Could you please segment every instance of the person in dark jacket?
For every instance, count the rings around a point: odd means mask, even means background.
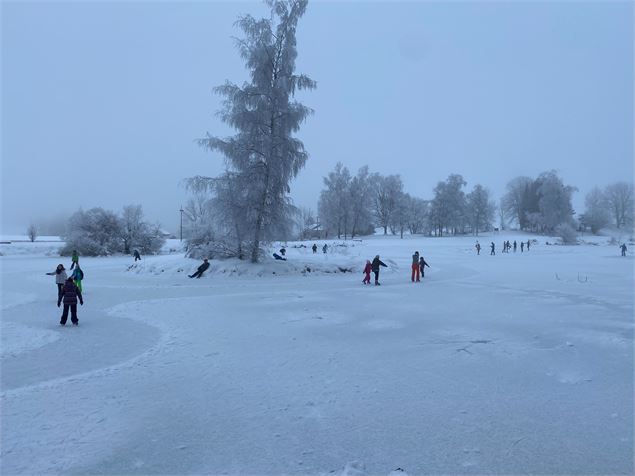
[[[513,248],[514,254],[517,250],[517,244],[516,239],[513,243]]]
[[[379,277],[380,266],[387,267],[387,265],[381,261],[379,255],[376,255],[372,262],[371,267],[372,270],[375,276],[375,285],[380,285],[379,280],[378,281]]]
[[[421,276],[422,278],[426,276],[425,275],[424,270],[425,266],[430,267],[428,263],[425,261],[424,257],[421,256],[419,260],[419,264]]]
[[[326,244],[324,244],[324,246],[322,248],[323,253],[326,254],[328,249],[328,245]]]
[[[490,255],[495,255],[495,246],[494,242],[490,242],[492,243],[490,244],[491,250]]]
[[[527,243],[526,248],[527,246],[527,251],[529,251],[530,247],[530,240],[528,240]]]
[[[207,258],[205,258],[203,263],[200,265],[195,273],[191,275],[189,275],[189,278],[200,278],[203,274],[209,267],[210,266]]]
[[[481,246],[479,242],[477,240],[475,247],[477,251],[477,255],[480,255]]]
[[[626,256],[627,248],[626,244],[624,243],[620,246],[621,252],[621,256],[625,257]]]
[[[58,300],[62,293],[62,289],[67,279],[66,270],[62,264],[59,264],[54,272],[46,273],[48,275],[54,275],[56,284],[58,289]]]
[[[135,263],[137,260],[141,260],[140,254],[138,250],[136,248],[133,253]]]
[[[524,243],[522,240],[520,243],[521,253],[525,252],[524,251]]]
[[[63,287],[62,296],[59,297],[57,305],[60,307],[63,301],[64,306],[63,309],[63,313],[61,317],[60,323],[63,327],[66,323],[68,316],[69,308],[71,312],[71,318],[72,324],[76,326],[78,325],[77,309],[77,304],[78,298],[81,305],[83,305],[83,300],[81,292],[75,284],[72,278],[68,278]]]
[[[318,250],[317,244],[314,243],[312,247],[312,249],[314,254],[317,252],[317,248]]]
[[[277,260],[285,260],[286,262],[286,258],[283,257],[276,253],[273,253],[273,257]]]
[[[283,257],[287,256],[286,255],[286,250],[283,246],[279,251],[280,251],[280,255]]]

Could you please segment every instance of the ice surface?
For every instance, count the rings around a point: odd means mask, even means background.
[[[502,234],[478,237],[483,247],[481,257],[474,254],[474,238],[375,237],[332,247],[327,255],[287,243],[287,263],[269,259],[255,266],[235,261],[214,262],[202,279],[186,278],[200,263],[175,252],[134,262],[130,257],[82,258],[86,305],[79,308],[80,326],[60,328],[54,279],[43,274],[68,259],[50,255],[36,246],[2,256],[2,459],[1,474],[314,474],[367,475],[383,474],[633,474],[633,254],[620,258],[618,247],[605,243],[568,247],[547,245],[541,236],[528,253],[499,253],[503,239],[528,240],[528,235]],[[390,267],[381,271],[381,287],[362,285],[361,268],[377,253]],[[410,256],[417,249],[430,264],[422,283],[410,283]],[[497,243],[497,256],[488,256],[488,242]]]

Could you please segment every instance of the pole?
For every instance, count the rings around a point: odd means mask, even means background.
[[[183,215],[184,209],[183,211],[182,205],[179,211],[180,211],[180,239],[181,243],[183,239]]]

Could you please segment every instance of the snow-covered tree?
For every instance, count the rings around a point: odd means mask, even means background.
[[[412,235],[428,231],[429,225],[428,215],[429,213],[429,202],[420,198],[409,196],[407,205],[408,209],[407,213],[408,229]]]
[[[616,228],[629,227],[633,226],[634,216],[634,191],[632,183],[623,182],[619,182],[607,186],[605,190],[605,195],[608,206],[609,213],[610,213]]]
[[[128,205],[123,207],[121,218],[121,236],[123,241],[124,251],[125,254],[131,254],[131,246],[135,246],[143,232],[145,232],[144,227],[142,205]]]
[[[373,174],[371,178],[372,194],[372,200],[373,212],[375,216],[376,225],[383,228],[386,236],[388,228],[392,222],[392,216],[398,204],[398,200],[403,192],[403,185],[399,175],[380,176],[379,174]]]
[[[221,138],[209,136],[199,142],[202,146],[221,153],[225,159],[228,171],[223,178],[224,182],[231,181],[233,185],[225,187],[232,194],[240,194],[243,202],[236,204],[239,208],[244,205],[252,222],[247,234],[234,237],[245,241],[237,246],[248,245],[251,262],[258,262],[261,242],[278,233],[281,228],[288,228],[293,218],[293,208],[288,198],[290,182],[304,166],[308,156],[303,143],[293,136],[312,110],[293,99],[297,90],[315,88],[316,83],[305,75],[295,74],[296,46],[296,30],[298,21],[306,10],[307,0],[268,1],[272,17],[258,20],[247,14],[237,22],[245,37],[238,40],[238,49],[250,73],[250,79],[241,86],[228,82],[215,90],[224,97],[224,105],[219,117],[238,131],[233,137]],[[242,224],[231,224],[230,227],[242,228]]]
[[[597,234],[599,230],[608,225],[611,219],[608,208],[608,203],[605,194],[597,187],[595,187],[585,195],[585,212],[580,218],[581,224],[590,227],[592,233]]]
[[[333,171],[323,178],[324,184],[326,188],[321,192],[318,207],[318,211],[322,223],[326,230],[335,234],[335,232],[340,239],[343,234],[346,239],[352,222],[351,217],[351,195],[350,191],[351,181],[351,176],[349,171],[342,163],[338,162]]]
[[[456,234],[465,222],[465,210],[466,202],[464,190],[462,190],[466,183],[462,176],[457,174],[452,174],[443,182],[439,182],[434,190],[434,197],[431,204],[430,216],[438,235],[442,236],[444,230],[450,231]]]
[[[69,218],[65,237],[66,245],[59,251],[63,255],[69,255],[73,250],[77,250],[80,254],[90,256],[103,256],[122,251],[123,247],[121,221],[115,213],[101,208],[93,208],[86,211],[79,210]]]
[[[537,181],[539,185],[537,190],[539,198],[540,224],[543,232],[552,232],[559,224],[572,224],[574,212],[571,202],[573,192],[577,190],[575,187],[564,185],[562,181],[558,176],[555,171],[543,172],[538,178]]]
[[[479,231],[483,231],[490,228],[494,218],[496,208],[494,202],[490,200],[490,195],[488,190],[478,183],[466,197],[466,216],[474,234],[478,236]]]
[[[350,216],[350,230],[351,238],[361,234],[373,233],[372,202],[373,188],[368,166],[363,166],[358,171],[357,175],[351,179],[349,190]]]
[[[34,224],[30,224],[28,228],[27,229],[27,236],[31,242],[34,242],[37,237],[38,233],[37,228]]]
[[[534,180],[528,177],[521,176],[515,178],[509,182],[506,187],[506,192],[501,199],[501,207],[505,214],[517,222],[521,230],[528,228],[527,218],[528,208],[527,197],[528,189]]]

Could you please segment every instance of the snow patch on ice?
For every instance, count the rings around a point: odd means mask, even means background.
[[[46,345],[52,343],[60,338],[60,333],[40,328],[35,328],[12,322],[0,321],[1,341],[0,358],[3,359],[17,356],[18,355]]]

